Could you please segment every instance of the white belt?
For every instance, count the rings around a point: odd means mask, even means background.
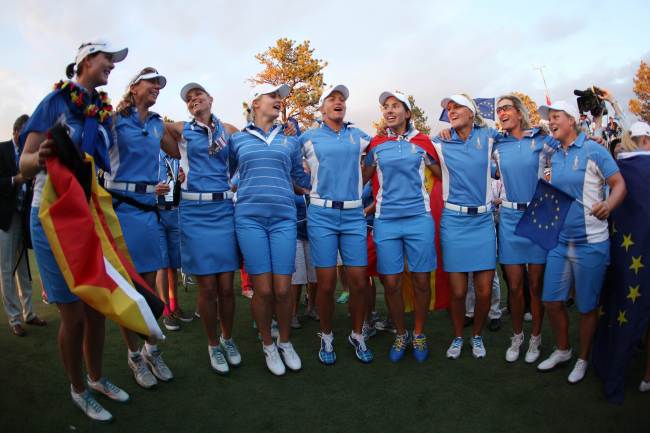
[[[105,188],[111,190],[132,192],[143,193],[151,193],[155,192],[155,185],[153,185],[142,183],[118,182],[107,180],[105,182]]]
[[[191,192],[181,191],[181,198],[186,200],[199,201],[211,201],[232,200],[234,194],[232,191],[220,192],[213,192],[215,193],[207,192],[200,193],[196,192]]]
[[[525,211],[529,205],[531,203],[527,202],[515,202],[505,201],[506,200],[502,201],[500,205],[504,207],[516,210]]]
[[[491,211],[491,205],[485,205],[476,207],[456,205],[451,203],[445,202],[444,205],[445,208],[450,210],[467,214],[482,214]]]
[[[310,205],[315,205],[321,207],[340,209],[352,209],[361,208],[363,205],[362,200],[342,201],[336,201],[328,200],[317,198],[310,197]]]

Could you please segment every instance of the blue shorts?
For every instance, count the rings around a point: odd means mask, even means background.
[[[178,209],[172,209],[170,210],[160,210],[159,237],[163,268],[179,269],[181,265],[180,240],[179,217],[179,213]]]
[[[73,294],[70,290],[52,253],[49,242],[45,234],[38,216],[39,208],[31,207],[30,228],[31,238],[41,280],[49,302],[65,304],[80,301],[80,298]]]
[[[610,260],[610,240],[591,244],[568,244],[561,242],[553,249],[549,251],[545,270],[542,300],[547,302],[558,301],[564,301],[568,299],[571,288],[575,286],[575,293],[577,308],[580,313],[589,313],[597,307],[608,264]]]
[[[343,264],[347,266],[367,266],[367,251],[366,238],[367,234],[366,223],[362,208],[341,210],[310,205],[307,212],[308,216],[307,230],[309,239],[311,244],[312,262],[314,266],[324,268],[337,266],[337,254],[340,249]]]
[[[181,265],[184,273],[192,275],[210,275],[238,270],[240,264],[239,252],[235,235],[234,216],[234,209],[232,201],[199,201],[181,200],[179,209],[181,260]]]
[[[408,267],[411,272],[430,272],[436,269],[435,230],[433,218],[428,213],[414,216],[391,219],[376,218],[374,222],[374,238],[377,255],[377,270],[379,274],[384,275],[401,274],[404,270],[404,262],[405,256],[408,263]]]
[[[113,206],[119,221],[130,256],[138,273],[144,273],[157,271],[163,267],[163,262],[159,244],[159,224],[156,212],[142,210],[124,202],[118,203],[113,199]],[[146,194],[126,192],[119,192],[119,194],[130,197],[145,205],[156,206],[155,197],[151,194]]]
[[[492,211],[476,215],[471,215],[453,211],[445,208],[442,213],[440,228],[440,235],[443,260],[443,267],[445,272],[470,272],[496,269],[496,234]]]
[[[518,223],[524,213],[523,211],[507,208],[501,206],[499,212],[499,236],[498,241],[499,263],[506,265],[515,264],[542,264],[546,263],[547,251],[534,242],[527,238],[519,236],[514,233]]]
[[[251,275],[257,275],[271,272],[275,274],[292,275],[295,271],[295,261],[297,232],[295,219],[241,216],[235,220],[237,238],[243,255],[247,273]]]

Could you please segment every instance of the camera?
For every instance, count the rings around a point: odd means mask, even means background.
[[[604,101],[597,97],[603,93],[597,86],[593,86],[585,90],[574,90],[574,95],[578,96],[577,102],[580,113],[585,113],[590,112],[592,116],[598,116],[607,114],[607,109]]]

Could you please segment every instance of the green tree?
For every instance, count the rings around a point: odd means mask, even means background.
[[[302,128],[308,128],[313,124],[318,106],[318,102],[324,88],[323,71],[328,63],[314,57],[314,50],[310,45],[310,41],[306,40],[301,43],[285,38],[277,39],[275,46],[270,47],[265,51],[254,56],[264,68],[264,69],[248,81],[255,85],[266,83],[274,85],[287,84],[291,90],[283,105],[281,114],[283,122],[286,122],[288,117],[295,117]]]
[[[631,99],[629,102],[630,111],[641,118],[644,122],[650,122],[650,65],[649,65],[643,61],[641,61],[635,77],[633,90],[637,97],[636,99]]]

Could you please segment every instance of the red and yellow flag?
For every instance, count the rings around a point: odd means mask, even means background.
[[[71,171],[56,158],[49,158],[46,164],[48,175],[42,194],[39,217],[56,261],[71,291],[89,305],[121,326],[146,336],[164,337],[152,310],[162,310],[162,302],[156,297],[155,293],[138,274],[129,255],[119,223],[113,208],[111,196],[99,186],[95,176],[91,176],[90,199],[86,199],[83,188]],[[92,165],[92,173],[95,173],[93,158],[85,154],[85,160]]]

